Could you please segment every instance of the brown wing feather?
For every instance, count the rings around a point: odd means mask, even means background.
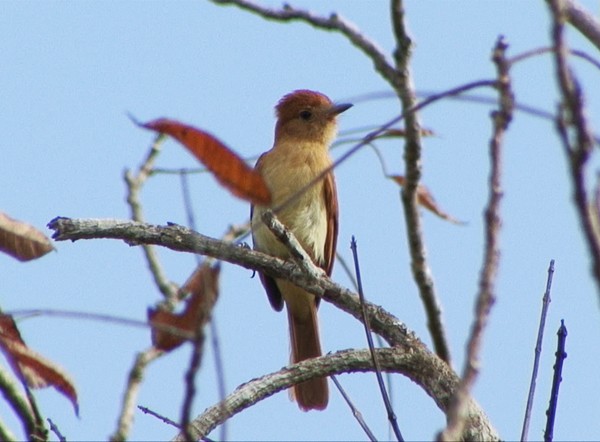
[[[323,184],[323,191],[327,217],[327,233],[324,248],[324,259],[322,263],[319,263],[320,267],[324,269],[327,275],[331,276],[335,259],[338,231],[338,221],[339,211],[336,187],[334,175],[331,171],[324,179]],[[315,298],[316,305],[319,305],[320,298]]]
[[[284,303],[283,298],[279,289],[274,279],[266,275],[262,272],[258,272],[261,282],[267,294],[270,303],[273,309],[280,312],[283,308]],[[257,161],[255,168],[256,170],[260,170],[260,164],[266,154],[262,154]],[[254,207],[255,206],[251,205],[250,210],[250,220],[252,220]],[[253,241],[254,243],[254,235],[252,235]]]
[[[339,212],[336,188],[335,179],[333,173],[329,172],[324,179],[323,191],[327,215],[327,233],[325,242],[324,253],[325,259],[321,266],[326,272],[329,277],[331,275],[335,259],[338,230],[338,220]]]

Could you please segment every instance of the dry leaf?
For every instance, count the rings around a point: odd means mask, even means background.
[[[71,401],[77,415],[79,412],[76,390],[72,381],[59,367],[39,354],[28,348],[22,338],[12,316],[0,313],[0,349],[5,355],[7,359],[17,376],[21,379],[31,388],[42,388],[50,386],[55,388]]]
[[[196,269],[181,289],[185,293],[189,293],[184,310],[180,315],[159,309],[148,309],[148,318],[152,327],[152,342],[155,347],[161,350],[170,351],[178,347],[186,340],[186,336],[193,336],[200,326],[204,325],[209,319],[214,305],[218,296],[218,279],[220,271],[220,267],[213,267],[203,264]]]
[[[236,196],[258,205],[268,205],[271,200],[270,192],[260,174],[245,163],[238,155],[209,133],[173,120],[165,119],[158,119],[139,126],[172,136],[181,143],[200,161],[210,170],[220,183]]]
[[[443,219],[455,224],[466,224],[462,221],[458,220],[450,215],[439,207],[428,189],[423,185],[419,184],[417,188],[417,202],[424,207]],[[404,177],[399,175],[392,175],[387,177],[391,179],[401,186],[404,186],[406,181]]]
[[[13,219],[0,211],[0,250],[21,261],[26,261],[38,258],[46,254],[54,249],[50,240],[43,233],[32,226],[26,223]]]

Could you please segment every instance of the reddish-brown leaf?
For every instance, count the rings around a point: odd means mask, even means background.
[[[0,211],[0,250],[21,261],[26,261],[41,257],[54,249],[50,240],[41,232],[34,227],[26,223],[13,219]]]
[[[170,351],[178,347],[197,331],[199,327],[204,325],[209,319],[214,305],[218,296],[218,279],[220,268],[203,264],[196,269],[181,289],[182,292],[191,294],[186,301],[184,311],[178,314],[159,309],[148,309],[148,318],[152,328],[152,342],[155,347],[164,351]]]
[[[267,205],[271,202],[270,192],[261,175],[249,166],[236,154],[215,137],[204,131],[181,123],[176,121],[162,118],[141,125],[142,127],[172,136],[182,144],[201,162],[212,172],[219,182],[235,195],[254,204]]]
[[[443,219],[455,224],[464,224],[464,222],[458,220],[450,215],[439,207],[429,190],[423,185],[419,184],[417,188],[417,202],[424,207]],[[388,177],[401,186],[404,186],[406,181],[404,177],[400,175],[392,175]]]
[[[55,388],[71,401],[76,413],[79,413],[77,393],[73,383],[67,374],[62,371],[62,369],[36,352],[28,348],[22,338],[12,316],[0,313],[0,349],[5,355],[7,359],[17,376],[21,379],[31,388],[42,388],[50,386]]]

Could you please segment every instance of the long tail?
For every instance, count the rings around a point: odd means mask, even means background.
[[[296,363],[307,359],[321,356],[321,350],[316,309],[316,305],[312,303],[311,314],[305,318],[299,319],[293,315],[289,308],[287,309],[292,351],[292,362]],[[305,411],[314,410],[321,410],[325,409],[328,403],[328,387],[327,378],[315,378],[296,385],[291,392],[292,397],[296,399],[301,410]]]

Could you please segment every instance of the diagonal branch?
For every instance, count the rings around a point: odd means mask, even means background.
[[[220,5],[233,5],[256,14],[266,19],[284,22],[295,21],[302,21],[322,30],[331,31],[337,31],[347,38],[352,44],[360,49],[373,63],[376,71],[387,81],[391,84],[397,83],[397,73],[391,64],[389,64],[383,51],[377,47],[375,43],[365,36],[351,23],[336,13],[332,13],[329,17],[325,17],[285,4],[282,9],[276,9],[262,6],[247,0],[210,0],[214,3]]]
[[[588,11],[575,0],[564,0],[564,9],[567,21],[577,29],[591,42],[600,50],[600,22]]]
[[[305,263],[311,271],[302,269],[294,262],[286,261],[246,248],[205,236],[182,226],[174,225],[160,226],[124,220],[104,219],[72,219],[60,217],[51,221],[47,227],[55,231],[53,238],[60,241],[68,240],[95,239],[101,238],[122,240],[131,245],[155,244],[177,251],[206,255],[250,269],[262,271],[276,278],[286,279],[310,292],[327,300],[358,319],[362,317],[361,305],[357,295],[333,282],[320,269],[310,262]],[[415,345],[424,346],[400,321],[380,307],[366,302],[371,329],[383,337],[391,346],[404,346],[408,348]]]

